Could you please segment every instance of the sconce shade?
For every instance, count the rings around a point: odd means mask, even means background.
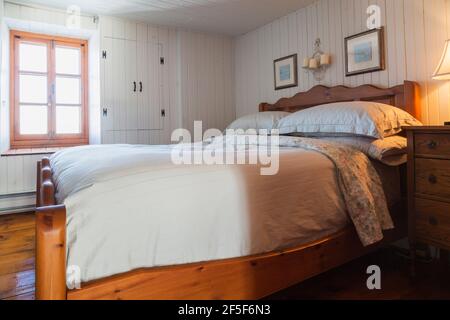
[[[450,40],[446,40],[445,46],[443,54],[438,66],[432,78],[436,80],[450,80]]]
[[[310,60],[309,58],[304,58],[303,63],[303,67],[305,68],[309,68],[309,64]]]
[[[312,69],[317,69],[319,67],[319,63],[317,59],[313,58],[311,60],[310,58],[309,64],[309,68]]]
[[[328,54],[322,54],[320,58],[320,64],[323,65],[330,65],[330,55]]]

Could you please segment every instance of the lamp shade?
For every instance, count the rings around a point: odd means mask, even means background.
[[[433,75],[433,79],[438,80],[450,80],[450,40],[447,40],[445,44],[444,52],[437,68]]]

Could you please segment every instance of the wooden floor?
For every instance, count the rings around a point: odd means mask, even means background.
[[[409,276],[409,263],[408,259],[398,254],[397,249],[387,248],[349,263],[339,268],[333,270],[269,297],[269,299],[282,300],[292,299],[357,300],[362,299],[369,300],[450,300],[450,273],[449,264],[445,265],[439,261],[418,262],[417,276],[413,282]],[[381,290],[368,290],[366,283],[369,276],[366,274],[367,266],[376,265],[381,268]]]
[[[34,271],[35,261],[34,257],[35,243],[35,227],[34,214],[16,214],[14,215],[8,215],[0,216],[0,299],[34,299],[34,286],[35,278]]]
[[[408,261],[394,253],[394,250],[386,249],[357,260],[269,297],[269,299],[446,299],[450,299],[450,270],[443,268],[442,264],[436,262],[426,263],[419,263],[417,281],[411,282],[408,276]],[[34,299],[34,214],[15,214],[17,215],[0,216],[0,299],[18,300]],[[382,290],[372,291],[368,290],[366,286],[367,275],[366,270],[369,265],[379,265],[382,273]]]

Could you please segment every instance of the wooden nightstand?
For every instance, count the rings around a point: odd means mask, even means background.
[[[411,250],[412,266],[412,274],[415,274],[415,255],[417,243],[425,243],[441,249],[441,258],[448,258],[447,252],[450,248],[450,127],[439,126],[437,127],[407,127],[403,129],[407,132],[408,144],[408,201],[409,223],[409,238]]]

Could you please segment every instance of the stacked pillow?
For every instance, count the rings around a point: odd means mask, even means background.
[[[406,151],[407,143],[405,138],[397,135],[402,131],[402,126],[422,126],[421,122],[405,111],[390,105],[380,103],[363,101],[354,101],[350,102],[341,102],[322,105],[302,110],[295,113],[277,112],[264,112],[243,117],[232,123],[227,129],[241,129],[245,130],[252,129],[258,130],[265,129],[269,131],[273,129],[278,129],[282,135],[289,135],[307,137],[316,137],[351,146],[360,150],[372,158],[389,165],[397,165],[406,162]]]
[[[285,117],[291,115],[291,113],[285,112],[262,112],[260,113],[252,114],[239,118],[229,125],[227,129],[232,130],[268,130],[269,132],[273,129],[278,129],[279,121]]]
[[[402,131],[402,126],[418,126],[423,125],[408,113],[396,107],[384,104],[373,102],[354,101],[352,102],[342,102],[322,105],[306,109],[292,114],[279,121],[278,128],[281,134],[300,134],[306,136],[366,136],[381,139],[397,134]]]

